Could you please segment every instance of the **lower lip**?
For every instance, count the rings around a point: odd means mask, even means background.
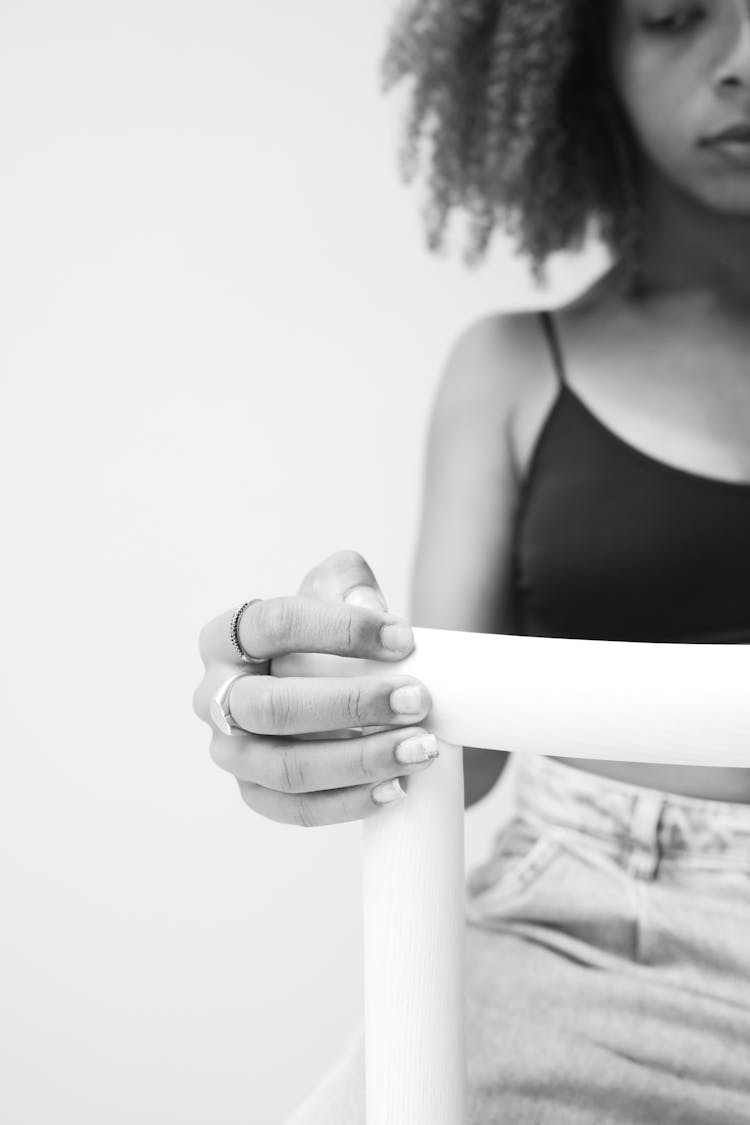
[[[750,141],[731,140],[710,142],[710,147],[720,153],[728,160],[732,163],[750,169]]]

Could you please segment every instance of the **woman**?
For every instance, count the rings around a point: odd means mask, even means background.
[[[612,252],[611,266],[584,294],[561,309],[497,313],[467,327],[448,356],[433,411],[410,618],[417,625],[475,631],[625,640],[748,643],[750,625],[750,4],[745,0],[447,0],[410,5],[397,15],[385,61],[386,84],[413,79],[404,164],[413,176],[420,139],[431,138],[429,244],[439,248],[452,207],[465,210],[472,223],[468,261],[479,261],[498,223],[512,231],[539,277],[551,252],[577,246],[593,225]],[[735,1123],[750,1121],[750,1073],[742,1046],[750,1041],[750,772],[744,770],[524,756],[518,763],[516,804],[488,859],[470,875],[467,909],[467,1053],[471,1123]],[[376,798],[399,794],[389,780],[430,764],[404,764],[399,748],[431,750],[418,725],[430,709],[426,687],[397,674],[384,683],[275,682],[260,662],[232,689],[231,716],[247,737],[213,736],[214,759],[237,776],[245,801],[260,814],[291,823],[322,824],[380,814]],[[364,560],[345,552],[310,572],[298,597],[250,605],[239,618],[239,646],[259,660],[287,651],[325,650],[394,659],[411,647],[408,625],[377,608],[347,604],[347,591],[383,598]],[[294,1118],[294,1125],[363,1121],[361,1043],[356,1043],[336,1074]],[[201,647],[207,670],[195,708],[206,719],[210,694],[238,663],[228,640],[232,609],[205,627]],[[466,804],[475,802],[495,784],[508,755],[465,749]],[[385,727],[356,740],[328,738],[313,745],[299,735],[353,726]]]

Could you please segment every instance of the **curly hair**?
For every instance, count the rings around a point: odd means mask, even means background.
[[[405,77],[412,80],[399,159],[403,181],[411,183],[418,171],[424,141],[429,147],[428,197],[423,209],[429,250],[443,250],[448,219],[455,208],[463,211],[469,220],[469,244],[463,259],[468,266],[480,264],[498,225],[514,237],[518,251],[529,257],[535,281],[546,280],[545,260],[556,250],[580,249],[592,226],[624,270],[629,288],[638,288],[640,215],[635,141],[608,72],[606,47],[611,5],[603,0],[409,0],[396,11],[380,66],[384,94]]]

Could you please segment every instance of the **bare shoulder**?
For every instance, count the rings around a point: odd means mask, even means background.
[[[511,558],[518,483],[508,424],[528,360],[530,332],[528,314],[494,314],[477,319],[460,332],[449,351],[439,380],[429,428],[423,474],[422,507],[412,589],[412,611],[416,623],[432,627],[482,631],[491,628],[511,631]]]
[[[478,318],[461,331],[449,350],[441,374],[436,393],[433,423],[443,430],[456,431],[464,423],[472,429],[476,441],[484,431],[491,434],[496,442],[498,431],[511,418],[517,402],[539,362],[539,330],[537,314],[527,311],[499,311]]]
[[[436,389],[429,434],[429,443],[434,459],[451,449],[489,472],[500,473],[519,482],[525,477],[530,452],[545,418],[555,399],[558,384],[539,313],[551,311],[575,334],[589,337],[607,317],[607,309],[618,303],[620,282],[616,269],[609,269],[568,302],[554,306],[542,304],[529,308],[495,311],[475,319],[460,332],[449,349]]]
[[[519,368],[527,365],[533,350],[535,313],[525,311],[497,311],[481,317],[470,323],[458,336],[449,351],[443,374],[442,383],[451,393],[473,397],[478,394],[506,397],[519,378]]]
[[[514,310],[500,310],[483,316],[470,323],[458,336],[449,351],[438,390],[439,400],[452,409],[461,404],[507,412],[538,382],[540,373],[549,369],[547,345],[540,325],[540,314],[550,308],[541,304],[537,307]],[[603,309],[618,294],[619,280],[615,271],[607,271],[565,304],[554,308],[555,315],[568,320],[596,319]]]

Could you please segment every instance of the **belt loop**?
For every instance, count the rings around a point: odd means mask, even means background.
[[[628,872],[638,878],[649,880],[655,877],[660,860],[659,825],[666,802],[664,796],[657,794],[639,794],[634,801],[629,828],[630,844],[631,848],[627,863]]]

